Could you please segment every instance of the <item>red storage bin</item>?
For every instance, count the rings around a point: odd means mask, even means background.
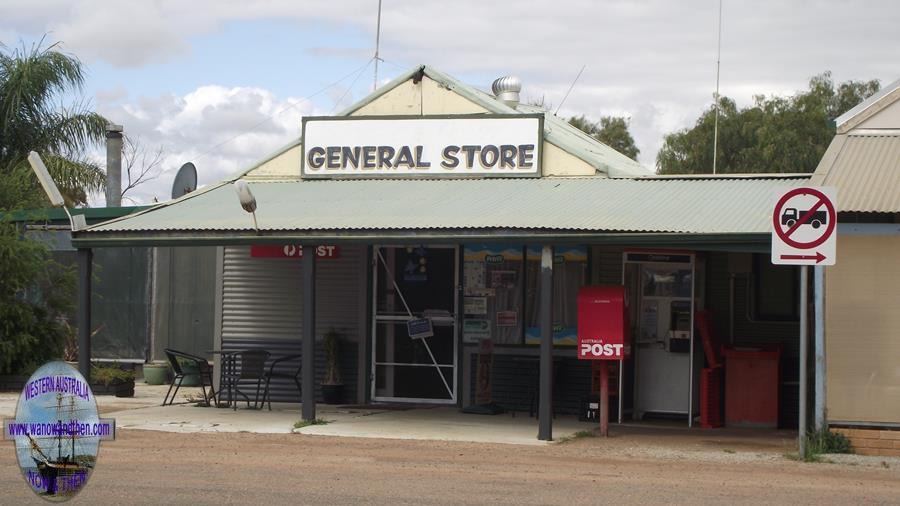
[[[700,426],[703,428],[717,428],[723,425],[721,404],[722,374],[722,370],[720,366],[715,368],[705,368],[701,369],[700,382]]]
[[[779,365],[781,352],[780,348],[766,350],[737,348],[724,350],[725,362],[725,421],[727,426],[766,428],[777,428],[778,420]]]

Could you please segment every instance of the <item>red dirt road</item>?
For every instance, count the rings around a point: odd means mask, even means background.
[[[777,450],[756,448],[721,448],[700,452],[663,450],[657,458],[628,446],[628,436],[610,440],[587,438],[556,445],[530,446],[344,438],[291,435],[225,434],[183,434],[121,429],[115,442],[103,443],[97,468],[86,487],[70,504],[363,504],[521,504],[676,503],[831,504],[900,503],[900,471],[831,464],[804,464],[782,459]],[[11,442],[3,442],[0,452],[0,504],[47,504],[28,490],[17,468]]]

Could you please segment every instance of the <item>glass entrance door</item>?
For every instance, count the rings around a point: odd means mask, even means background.
[[[375,247],[373,295],[373,357],[372,398],[376,401],[401,401],[456,404],[457,346],[457,321],[458,251],[455,247],[418,247]],[[411,339],[407,325],[408,320],[426,318],[431,321],[433,336]]]

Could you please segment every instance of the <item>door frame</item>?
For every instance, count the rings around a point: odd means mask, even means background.
[[[452,281],[453,303],[450,319],[440,318],[433,318],[433,320],[452,324],[453,348],[452,381],[447,381],[452,390],[452,396],[448,399],[397,397],[393,396],[378,396],[376,390],[378,366],[400,366],[435,367],[431,364],[404,364],[395,362],[385,363],[380,363],[376,361],[378,333],[378,323],[397,321],[405,321],[406,317],[395,315],[379,315],[377,306],[379,273],[382,266],[378,258],[379,248],[405,248],[409,245],[381,244],[374,244],[373,248],[371,306],[371,330],[372,342],[370,360],[370,397],[374,403],[383,402],[404,402],[426,404],[457,405],[459,396],[459,353],[460,349],[459,334],[460,322],[458,288],[460,281],[460,245],[421,245],[429,249],[448,249],[453,250],[453,277]]]
[[[656,249],[625,249],[622,256],[623,260],[622,281],[624,286],[626,282],[626,264],[635,264],[639,266],[639,276],[644,265],[690,265],[691,274],[690,309],[690,326],[688,378],[688,397],[687,410],[682,413],[687,415],[687,427],[693,427],[693,419],[695,415],[694,405],[695,363],[694,359],[695,347],[695,329],[694,318],[697,302],[697,266],[698,256],[696,251]],[[689,257],[689,262],[669,262],[662,260],[646,260],[629,258],[633,254],[655,254],[663,256],[672,255],[685,256]],[[636,341],[633,345],[633,375],[632,402],[636,405],[639,386],[638,381],[639,353]],[[638,307],[631,310],[642,312],[643,294],[642,289],[638,292]],[[622,423],[622,402],[621,367],[620,369],[620,400],[619,423]]]

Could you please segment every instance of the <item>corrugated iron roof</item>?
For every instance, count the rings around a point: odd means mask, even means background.
[[[391,180],[317,180],[249,183],[258,202],[257,217],[261,232],[358,231],[406,230],[411,231],[452,229],[473,230],[533,230],[607,232],[670,232],[692,234],[768,234],[774,187],[805,184],[806,177],[779,178],[774,176],[760,179],[730,178],[645,180],[584,177],[560,177],[505,179]],[[167,232],[187,234],[200,231],[241,232],[252,231],[251,217],[242,210],[231,184],[224,183],[131,216],[94,226],[76,234],[82,239],[112,234],[145,235]]]
[[[812,179],[813,184],[836,187],[838,191],[838,212],[865,212],[900,213],[900,130],[886,131],[868,131],[864,134],[837,135],[829,146]]]

